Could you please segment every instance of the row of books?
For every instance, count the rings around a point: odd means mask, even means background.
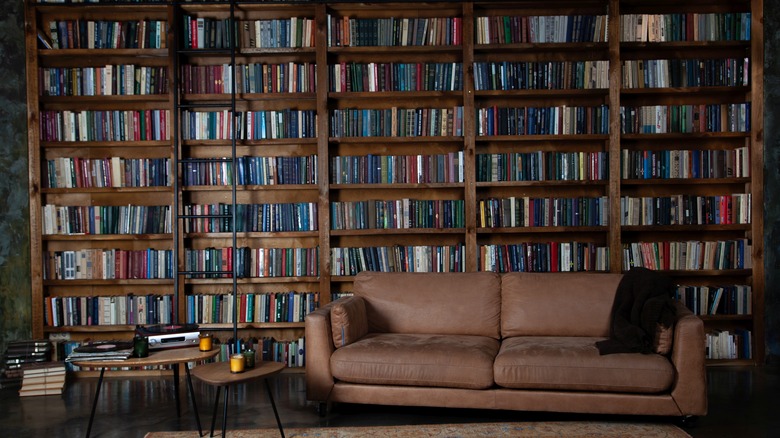
[[[332,230],[394,229],[427,228],[465,228],[465,205],[463,200],[422,200],[405,198],[396,200],[381,200],[330,202]]]
[[[750,176],[750,160],[748,147],[740,147],[735,149],[721,150],[702,149],[682,150],[621,150],[621,178],[627,179],[724,178],[746,178]]]
[[[329,15],[327,21],[328,46],[429,46],[460,45],[462,41],[462,17],[406,18],[354,18]],[[602,15],[573,15],[569,16],[487,16],[475,18],[475,40],[477,44],[607,42],[607,17]],[[714,41],[750,40],[750,13],[688,13],[684,14],[635,14],[621,15],[621,42]],[[156,20],[122,21],[62,20],[50,22],[48,38],[52,49],[67,48],[166,48],[167,22]],[[291,17],[286,19],[249,20],[238,22],[240,45],[245,48],[277,48],[314,47],[314,19],[306,17]],[[184,49],[226,49],[235,44],[229,19],[183,16],[182,31]]]
[[[752,359],[752,331],[745,329],[736,328],[732,330],[717,330],[706,333],[706,338],[705,357],[708,359]]]
[[[331,294],[331,301],[335,301],[341,298],[346,297],[353,296],[354,294],[353,292],[349,291],[344,291],[340,292],[332,291]]]
[[[329,92],[376,92],[399,91],[458,91],[463,89],[463,74],[462,63],[458,62],[444,63],[377,63],[373,62],[367,63],[343,62],[328,65],[329,73]]]
[[[683,41],[729,41],[750,40],[751,22],[751,13],[687,13],[665,14],[636,14],[620,15],[620,41],[625,42],[660,42]]]
[[[409,137],[432,136],[463,136],[463,106],[457,106],[450,108],[399,108],[395,107],[386,109],[361,109],[353,108],[335,109],[330,112],[330,136],[339,138],[348,137]]]
[[[313,18],[307,17],[292,17],[281,19],[255,20],[243,21],[239,23],[241,29],[241,47],[246,48],[303,48],[315,46],[315,23]]]
[[[39,95],[44,96],[64,96],[153,95],[167,94],[169,89],[167,73],[167,68],[162,66],[143,66],[131,64],[109,65],[99,67],[39,67]]]
[[[608,36],[607,15],[570,15],[568,16],[481,16],[475,18],[475,43],[480,44],[542,43],[561,43],[606,42]]]
[[[219,342],[215,345],[220,350],[218,355],[214,359],[221,362],[228,362],[230,356],[236,352],[243,352],[250,348],[256,349],[256,361],[271,361],[283,363],[289,368],[305,366],[305,338],[303,337],[297,339],[284,341],[268,337],[263,338],[241,339],[237,341],[231,338],[223,342]]]
[[[313,93],[316,89],[316,64],[308,62],[286,62],[288,63],[268,64],[254,63],[237,65],[235,70],[236,93]],[[233,80],[234,70],[230,64],[210,65],[198,65],[186,64],[181,66],[181,88],[184,93],[193,94],[216,94],[231,93],[233,89]]]
[[[499,90],[503,91],[518,90],[605,89],[609,88],[609,62],[605,60],[595,60],[593,61],[514,61],[473,62],[474,87],[477,91],[490,90]]]
[[[707,286],[677,285],[675,293],[675,298],[683,303],[696,315],[748,315],[752,314],[752,288],[748,285],[729,285]]]
[[[338,276],[351,276],[363,271],[394,272],[464,272],[465,266],[465,248],[463,244],[445,246],[393,246],[371,247],[337,247],[331,248],[331,275]]]
[[[519,227],[584,226],[608,226],[609,208],[609,202],[606,196],[599,197],[551,198],[533,198],[527,197],[520,197],[479,199],[478,208],[477,226],[483,228]]]
[[[187,310],[186,314],[187,323],[203,324],[220,323],[232,323],[236,314],[238,323],[253,323],[304,322],[304,317],[319,307],[319,294],[315,292],[290,292],[241,293],[234,296],[230,294],[201,294],[187,295],[186,302]]]
[[[620,107],[621,132],[625,134],[670,133],[738,132],[750,132],[750,103],[733,103],[730,104],[666,105],[645,106],[637,107]]]
[[[432,91],[457,91],[463,89],[462,63],[341,63],[329,65],[329,91],[334,92]],[[474,62],[475,90],[488,90],[608,89],[608,61],[500,62]],[[41,68],[39,74],[39,93],[43,96],[153,95],[168,93],[167,69],[163,67],[128,65],[109,65],[104,67],[61,67]],[[703,60],[689,59],[628,60],[622,62],[623,88],[697,87],[706,86],[747,86],[749,82],[749,58],[737,58]],[[279,64],[240,64],[236,70],[237,93],[312,93],[316,87],[316,64],[288,62]],[[231,65],[187,65],[181,67],[182,90],[191,94],[222,94],[232,92],[233,73]]]
[[[711,270],[750,269],[752,265],[752,246],[747,239],[737,239],[733,240],[709,241],[679,241],[639,242],[627,243],[623,245],[623,269],[628,270],[632,267],[643,267],[655,270]]]
[[[213,248],[201,249],[185,249],[185,270],[189,272],[186,278],[232,278],[234,272],[240,278],[293,277],[299,277],[303,276],[314,277],[319,275],[319,247],[301,248],[260,248],[240,247],[235,249],[235,254],[232,247],[218,248]]]
[[[464,182],[463,157],[463,152],[459,151],[446,154],[432,155],[375,155],[371,154],[363,156],[340,156],[330,157],[330,184],[410,184],[433,183],[460,183]]]
[[[666,59],[644,60],[622,60],[622,87],[632,89],[640,88],[693,87],[725,87],[748,86],[750,82],[750,58],[702,59]]]
[[[60,157],[46,160],[45,175],[42,182],[45,188],[108,188],[137,187],[168,187],[172,186],[170,158],[126,158],[113,156],[104,158],[69,157]]]
[[[621,225],[697,225],[720,224],[751,224],[751,193],[739,194],[715,196],[679,195],[663,197],[621,197]]]
[[[167,36],[168,27],[167,22],[158,20],[113,21],[109,20],[58,20],[49,22],[49,41],[52,49],[158,49],[167,47]]]
[[[56,251],[44,251],[43,256],[43,280],[81,280],[92,279],[103,280],[126,279],[173,279],[174,265],[172,250],[162,250],[150,248],[145,250],[131,250],[90,248],[90,249]]]
[[[318,208],[315,202],[303,203],[240,204],[235,204],[235,213],[232,204],[187,204],[183,206],[183,228],[185,233],[209,233],[232,232],[234,218],[237,232],[279,232],[302,231],[316,231],[318,227]]]
[[[161,110],[95,110],[73,111],[68,110],[58,111],[45,110],[40,112],[40,141],[61,142],[90,141],[157,141],[170,139],[170,110]]]
[[[333,92],[386,91],[456,91],[462,89],[462,63],[342,63],[329,64],[329,90]],[[475,89],[480,90],[578,89],[608,89],[608,61],[499,62],[474,62]],[[43,96],[152,95],[168,93],[167,68],[129,64],[100,67],[48,67],[39,69],[39,93]],[[749,58],[727,59],[680,59],[628,60],[622,61],[623,88],[634,88],[720,86],[747,86],[749,82]],[[236,70],[236,81],[240,86],[238,92],[249,93],[314,92],[316,80],[316,64],[288,62],[277,64],[240,64]],[[187,93],[210,94],[231,93],[233,74],[230,65],[187,65],[182,66],[182,89]]]
[[[182,163],[182,181],[185,186],[217,185],[221,186],[232,185],[235,174],[237,185],[278,185],[282,184],[311,185],[318,183],[317,155],[303,156],[243,156],[236,159],[236,168],[234,173],[232,160],[224,158],[189,160]]]
[[[369,18],[352,18],[348,16],[337,16],[329,14],[327,18],[327,36],[328,47],[393,46],[454,46],[462,44],[462,17],[411,17]]]
[[[272,340],[263,342],[263,360],[273,361],[283,363],[289,368],[297,367],[300,368],[305,367],[305,337],[301,337],[297,339],[289,341],[278,341]]]
[[[571,107],[567,106],[555,107],[497,107],[477,108],[476,113],[477,135],[482,136],[515,135],[565,135],[588,134],[609,134],[609,108],[605,105],[593,107]]]
[[[530,181],[603,181],[608,179],[608,154],[604,152],[568,152],[537,151],[523,153],[519,152],[509,153],[476,154],[476,181],[481,182]]]
[[[169,110],[146,110],[66,111],[41,111],[41,141],[124,141],[169,140]],[[463,107],[445,108],[337,109],[330,114],[330,136],[335,137],[388,137],[463,136]],[[609,108],[605,105],[596,107],[493,107],[477,109],[477,136],[609,134]],[[750,130],[750,103],[664,106],[621,107],[621,133],[655,133],[746,132]],[[236,115],[237,139],[250,140],[316,137],[316,111],[312,110],[245,111]],[[182,116],[182,140],[227,140],[233,138],[232,113],[226,111],[183,111]]]
[[[609,248],[592,243],[580,242],[524,242],[513,244],[499,244],[481,245],[479,249],[479,270],[484,271],[491,271],[500,273],[513,272],[556,272],[609,271]]]
[[[173,295],[167,294],[140,293],[123,296],[47,296],[44,300],[44,320],[47,327],[75,326],[124,325],[153,324],[169,324],[173,321],[172,317],[173,309]]]
[[[315,110],[302,110],[287,109],[283,110],[252,111],[235,113],[235,130],[232,126],[234,116],[229,110],[217,111],[183,111],[181,117],[181,132],[183,140],[228,140],[233,138],[235,131],[236,139],[251,140],[291,138],[316,138],[317,115]]]
[[[230,49],[236,44],[235,37],[235,25],[231,25],[232,22],[230,18],[224,18],[220,19],[199,17],[184,15],[182,18],[182,25],[180,30],[182,38],[181,43],[183,49]]]
[[[171,219],[171,205],[153,206],[138,205],[116,206],[60,206],[49,204],[42,206],[42,235],[104,235],[117,234],[121,235],[134,234],[168,234],[172,232]]]

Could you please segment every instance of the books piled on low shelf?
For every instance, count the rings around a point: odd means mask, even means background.
[[[66,371],[63,362],[45,362],[38,364],[24,367],[22,385],[19,391],[20,397],[30,396],[53,395],[58,395],[62,393],[65,383]]]
[[[0,364],[0,388],[17,388],[21,386],[22,382],[22,369],[25,365],[49,361],[51,358],[51,343],[46,340],[24,340],[9,342]]]
[[[66,358],[66,362],[81,362],[90,361],[98,362],[103,361],[126,360],[133,354],[133,341],[121,341],[113,340],[111,341],[98,341],[85,343],[75,348]]]

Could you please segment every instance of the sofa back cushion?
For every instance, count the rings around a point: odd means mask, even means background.
[[[502,337],[525,336],[574,336],[609,337],[611,311],[618,284],[623,274],[601,273],[509,273],[502,276],[502,296],[501,331]]]
[[[485,272],[463,273],[393,273],[361,272],[354,280],[354,293],[365,300],[369,331],[384,333],[429,334],[450,334],[484,336],[499,339],[501,306],[500,277],[494,273]]]

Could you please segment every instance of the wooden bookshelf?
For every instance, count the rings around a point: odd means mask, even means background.
[[[573,270],[621,272],[633,264],[656,266],[688,289],[709,287],[714,298],[721,286],[750,292],[750,303],[708,316],[709,304],[699,304],[708,332],[750,335],[751,357],[711,359],[712,364],[764,362],[763,171],[763,1],[554,0],[550,2],[505,1],[341,3],[337,2],[240,2],[27,4],[29,138],[34,336],[69,333],[77,340],[132,331],[128,321],[109,326],[52,325],[43,308],[53,298],[155,294],[172,296],[171,313],[178,323],[194,321],[194,301],[231,295],[316,294],[320,306],[351,290],[354,274],[364,269],[460,271]],[[59,278],[41,264],[46,253],[103,249],[169,251],[173,258],[163,278]],[[45,233],[44,207],[67,212],[99,206],[167,206],[172,209],[169,232],[110,234]],[[51,186],[48,169],[114,157],[134,163],[167,159],[171,179],[154,186]],[[162,21],[143,48],[53,48],[50,21]],[[90,111],[116,118],[125,113],[163,112],[163,128],[133,139],[51,136],[56,119]],[[157,88],[153,94],[75,95],[50,84],[53,77],[87,74],[110,65],[142,67]],[[245,315],[238,325],[241,337],[273,337],[282,342],[296,341],[304,335],[300,321],[248,321]],[[206,269],[190,261],[216,250],[235,257],[243,250],[254,267],[233,280],[228,263]],[[272,248],[289,255],[293,269],[267,270],[260,253]],[[225,341],[232,336],[229,320],[195,320]],[[707,252],[707,263],[674,264],[684,247]],[[230,211],[241,213],[234,236]],[[228,35],[231,21],[237,23],[237,36]],[[655,244],[662,253],[641,255]]]

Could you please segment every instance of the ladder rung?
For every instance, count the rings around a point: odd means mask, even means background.
[[[178,215],[178,218],[182,218],[186,219],[193,218],[232,218],[232,214],[219,214],[197,215],[193,215],[189,214],[191,215]]]
[[[180,275],[231,275],[234,273],[231,271],[178,271],[179,276]],[[225,278],[229,278],[227,277],[222,277]]]
[[[232,109],[232,103],[217,103],[213,102],[211,103],[179,103],[179,108],[187,109],[192,108],[223,108]]]
[[[231,162],[234,160],[231,158],[185,158],[178,161],[184,163],[196,163],[227,162]]]

